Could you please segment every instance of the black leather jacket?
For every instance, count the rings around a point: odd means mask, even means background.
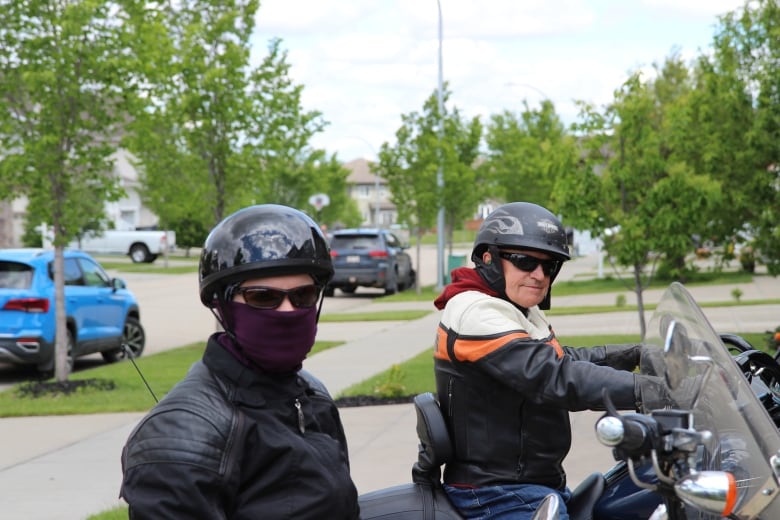
[[[269,518],[280,519],[327,518],[354,519],[359,517],[356,489],[350,477],[347,446],[338,410],[322,384],[306,372],[279,377],[258,374],[240,364],[211,336],[202,361],[193,365],[186,377],[140,422],[131,434],[122,452],[123,481],[120,495],[130,504],[130,519],[246,519]]]
[[[602,389],[606,387],[618,408],[632,409],[636,406],[634,373],[609,368],[625,362],[621,355],[630,347],[614,349],[615,356],[610,356],[609,347],[571,348],[560,346],[542,312],[536,308],[528,309],[528,316],[506,301],[472,291],[459,294],[447,302],[439,327],[435,355],[435,372],[438,396],[454,443],[455,461],[446,465],[444,479],[447,484],[474,487],[503,484],[534,483],[561,490],[567,485],[562,463],[572,444],[569,411],[603,408]]]

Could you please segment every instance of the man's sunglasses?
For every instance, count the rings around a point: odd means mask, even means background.
[[[561,261],[550,259],[542,259],[532,256],[518,253],[499,252],[500,258],[508,260],[514,266],[520,270],[526,272],[532,272],[540,265],[545,276],[550,276],[558,271],[561,265]]]
[[[321,288],[315,285],[305,285],[287,290],[269,287],[257,286],[240,287],[236,292],[242,295],[247,305],[255,308],[268,310],[278,308],[287,296],[293,306],[299,308],[310,308],[315,306],[319,299]]]

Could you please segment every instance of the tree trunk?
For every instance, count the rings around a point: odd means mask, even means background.
[[[644,308],[643,297],[642,274],[642,264],[634,264],[634,270],[635,292],[637,299],[638,314],[640,329],[640,337],[641,341],[644,341],[646,334],[646,326]]]

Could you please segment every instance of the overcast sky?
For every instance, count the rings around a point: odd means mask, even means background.
[[[448,107],[457,106],[465,116],[488,116],[506,109],[520,109],[524,98],[534,106],[547,96],[566,123],[573,122],[577,113],[571,100],[578,99],[604,105],[631,71],[660,63],[677,48],[686,60],[710,48],[718,15],[742,7],[744,0],[441,0],[443,28],[443,76],[452,93]],[[258,57],[266,54],[268,41],[274,37],[282,38],[282,47],[288,51],[293,80],[304,85],[303,107],[319,110],[331,125],[312,142],[346,161],[359,157],[374,159],[383,141],[394,143],[394,132],[400,127],[402,114],[421,110],[424,100],[438,88],[438,7],[437,0],[261,0],[252,50]]]

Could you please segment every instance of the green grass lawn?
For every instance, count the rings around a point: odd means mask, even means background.
[[[36,381],[19,384],[8,390],[0,393],[0,417],[44,415],[58,415],[146,411],[156,403],[152,393],[159,399],[169,392],[175,383],[182,379],[191,365],[201,357],[206,343],[196,343],[186,346],[135,359],[138,369],[129,361],[103,365],[71,374],[68,380],[90,382],[72,394],[50,393],[36,397],[31,393],[36,387]],[[317,341],[310,356],[342,343]],[[138,371],[142,373],[150,388],[147,388]]]
[[[119,506],[119,507],[106,511],[93,515],[88,516],[86,520],[127,520],[129,513],[127,506]]]

